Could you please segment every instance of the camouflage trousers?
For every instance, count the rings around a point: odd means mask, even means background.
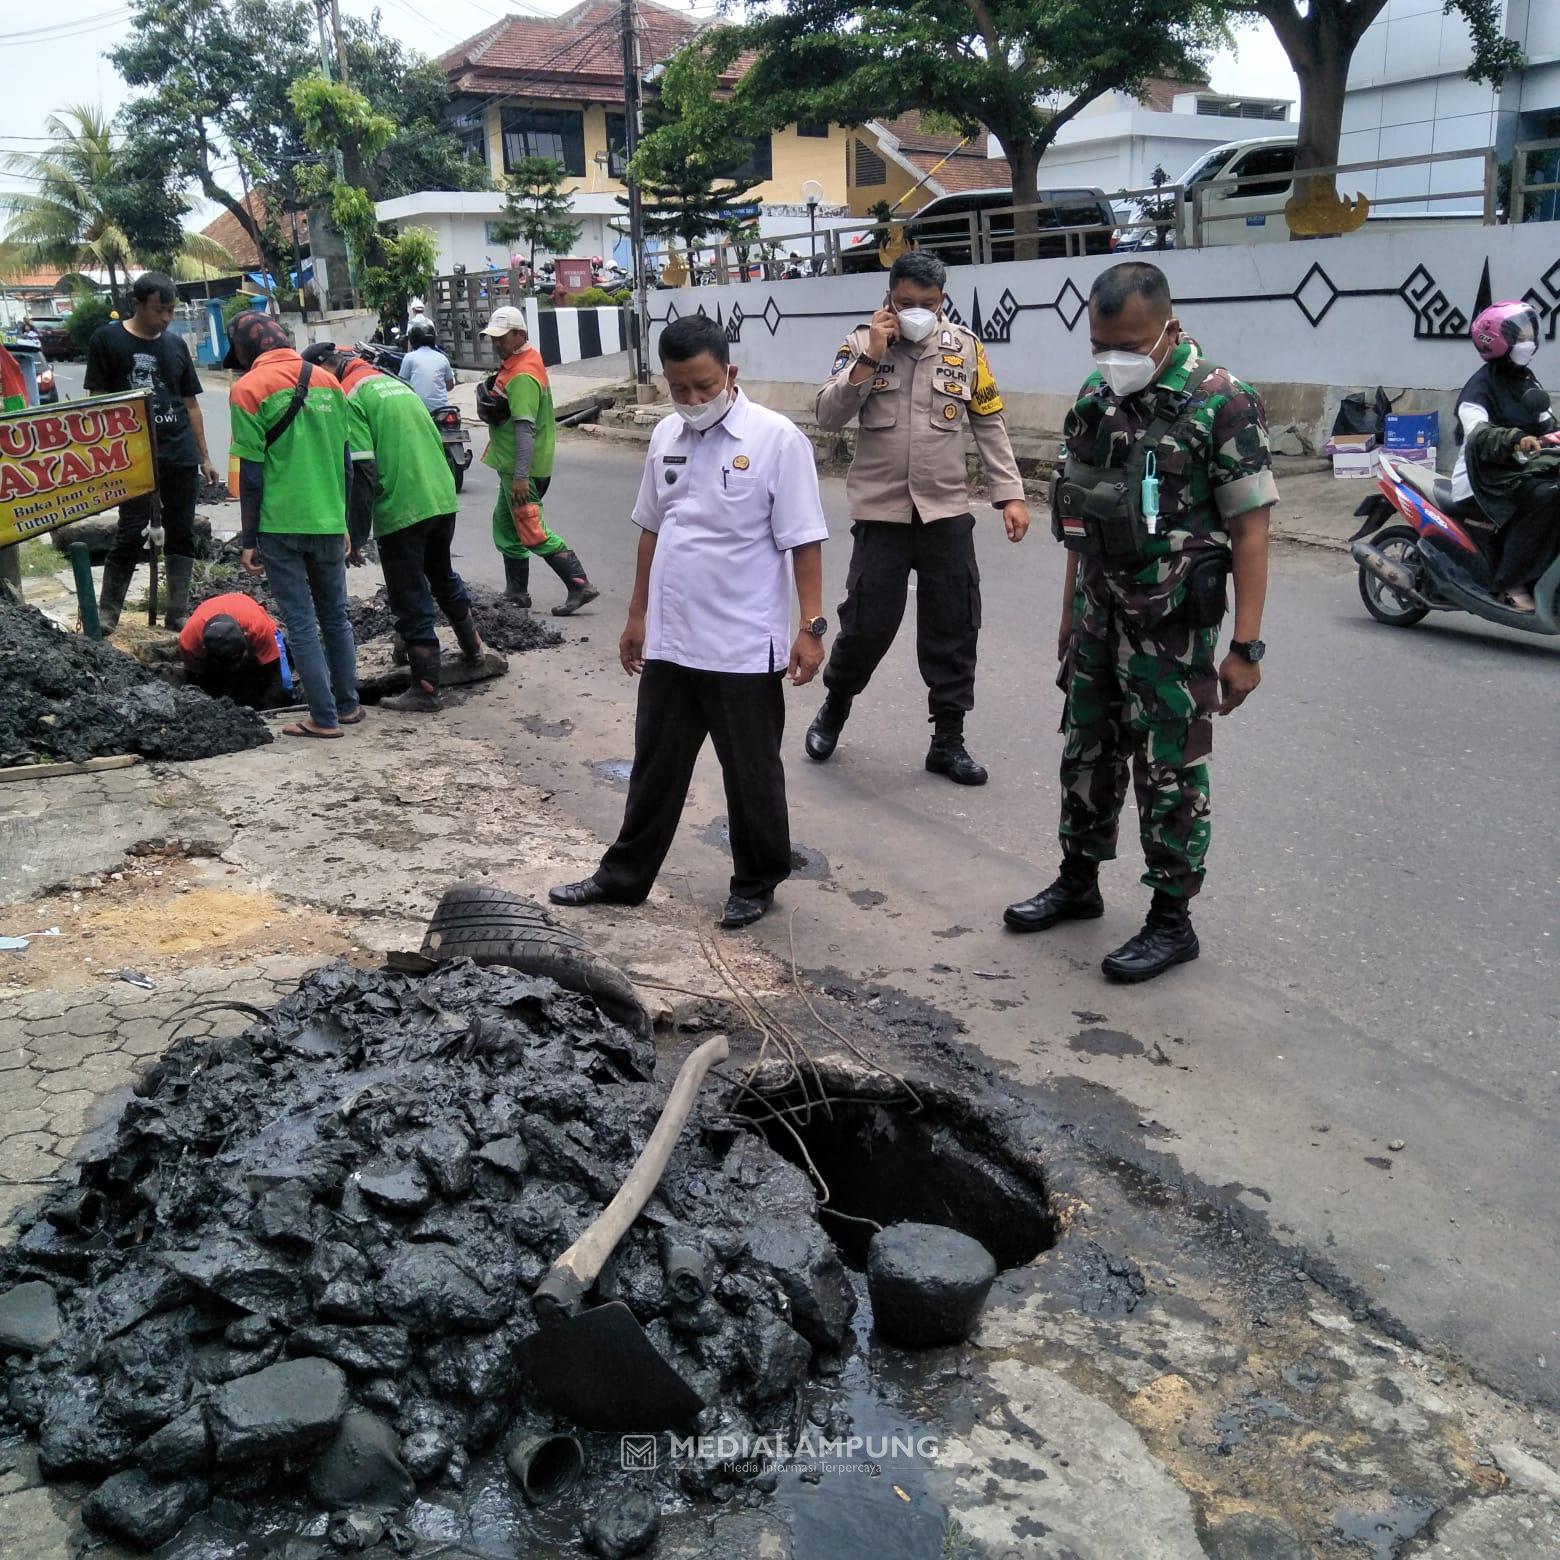
[[[1099,862],[1115,858],[1118,824],[1131,766],[1146,868],[1141,881],[1154,890],[1189,899],[1201,889],[1210,837],[1210,767],[1213,711],[1218,707],[1218,685],[1214,659],[1218,628],[1196,628],[1172,618],[1146,629],[1129,622],[1117,605],[1081,600],[1067,669],[1060,835],[1063,857]]]

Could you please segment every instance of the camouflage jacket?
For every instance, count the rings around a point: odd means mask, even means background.
[[[1079,577],[1086,598],[1102,605],[1113,603],[1144,625],[1161,620],[1184,599],[1187,574],[1198,552],[1229,545],[1228,520],[1273,505],[1279,497],[1272,473],[1264,408],[1256,391],[1221,368],[1203,383],[1177,437],[1166,435],[1156,453],[1160,490],[1161,535],[1147,539],[1143,563],[1105,566],[1096,558],[1084,558]],[[1175,349],[1152,389],[1123,399],[1114,396],[1097,370],[1084,384],[1064,423],[1064,452],[1096,467],[1123,467],[1137,435],[1151,423],[1157,408],[1154,390],[1178,391],[1205,357],[1195,342],[1186,337]]]

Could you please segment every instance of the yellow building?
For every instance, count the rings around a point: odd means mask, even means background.
[[[614,0],[588,0],[554,19],[514,14],[444,54],[439,62],[449,76],[454,127],[499,183],[524,156],[550,156],[567,169],[566,188],[585,194],[622,194],[624,131],[620,5]],[[854,133],[844,127],[821,124],[791,126],[757,139],[748,172],[759,179],[750,198],[767,206],[803,206],[811,184],[820,186],[819,205],[843,210],[848,200],[848,158]],[[642,67],[646,73],[684,47],[701,29],[688,17],[643,0],[636,0]]]

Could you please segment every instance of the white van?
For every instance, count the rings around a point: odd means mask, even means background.
[[[1191,247],[1197,229],[1193,217],[1193,201],[1196,197],[1201,207],[1201,241],[1205,246],[1288,241],[1290,236],[1283,207],[1292,196],[1296,151],[1294,132],[1286,136],[1273,136],[1226,143],[1203,154],[1178,180],[1187,195],[1178,247]],[[1232,188],[1202,189],[1216,180],[1248,177],[1260,181]]]

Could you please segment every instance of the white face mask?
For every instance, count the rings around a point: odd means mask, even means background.
[[[733,401],[732,387],[728,384],[713,400],[699,404],[674,403],[676,410],[688,426],[697,431],[705,431],[716,424],[728,414]]]
[[[896,311],[900,332],[910,341],[918,342],[925,339],[936,326],[937,316],[933,311],[922,308],[909,308]]]
[[[1536,341],[1519,341],[1511,347],[1509,355],[1512,361],[1518,366],[1526,366],[1532,360],[1536,353],[1537,345]]]
[[[1151,352],[1146,354],[1122,351],[1107,351],[1095,354],[1095,362],[1112,390],[1119,397],[1127,397],[1149,387],[1158,372],[1158,366]],[[1169,324],[1168,320],[1154,344],[1155,349],[1163,338]]]

